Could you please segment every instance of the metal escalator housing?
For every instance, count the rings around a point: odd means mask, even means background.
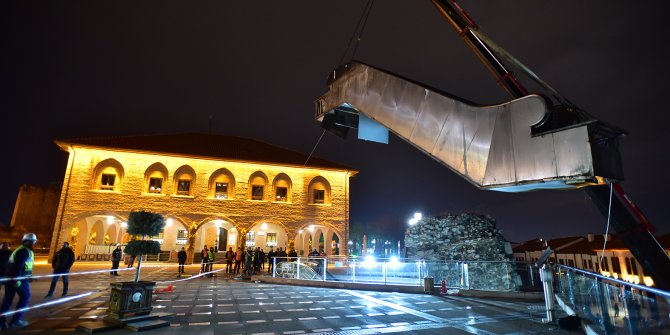
[[[595,170],[589,137],[589,123],[580,124],[535,136],[531,135],[531,127],[541,122],[551,110],[547,100],[540,95],[530,95],[498,105],[479,106],[431,89],[382,70],[360,63],[350,63],[342,73],[337,73],[329,82],[329,91],[316,101],[316,120],[320,122],[342,118],[340,112],[354,110],[379,123],[416,147],[459,174],[479,188],[499,191],[518,192],[540,189],[566,189],[603,183]],[[346,125],[336,123],[336,127],[346,128]],[[334,127],[323,125],[329,130]]]

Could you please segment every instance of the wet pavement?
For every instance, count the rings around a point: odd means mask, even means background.
[[[170,323],[170,327],[143,332],[149,334],[366,334],[392,333],[431,334],[531,334],[566,333],[553,324],[541,324],[541,314],[528,313],[543,302],[531,301],[471,298],[389,292],[381,292],[269,284],[237,280],[221,271],[211,278],[205,277],[173,283],[173,291],[154,294],[154,311],[172,313],[172,317],[164,318]],[[78,323],[100,319],[105,316],[109,296],[108,285],[109,281],[134,279],[134,270],[113,278],[107,274],[96,274],[70,278],[72,294],[94,291],[90,296],[65,304],[30,311],[26,317],[32,324],[26,328],[9,332],[20,334],[52,334],[83,333],[75,329]],[[143,280],[157,280],[159,290],[168,286],[168,281],[177,279],[174,267],[142,268]],[[48,288],[48,280],[41,280],[34,284],[32,305],[44,302],[42,298]],[[107,334],[126,334],[131,331],[119,329],[102,333]],[[191,266],[186,272],[197,273],[199,267]]]

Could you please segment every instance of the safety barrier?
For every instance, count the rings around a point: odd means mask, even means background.
[[[556,294],[566,303],[570,304],[580,317],[589,321],[589,326],[598,329],[595,331],[611,334],[652,334],[670,333],[670,292],[654,288],[636,284],[571,267],[563,265],[558,265],[555,272],[556,282]]]

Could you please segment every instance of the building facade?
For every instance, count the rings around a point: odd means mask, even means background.
[[[150,238],[160,242],[162,251],[174,251],[186,246],[191,260],[194,252],[206,246],[221,250],[243,246],[260,247],[267,251],[278,247],[292,249],[306,255],[310,249],[320,249],[329,255],[346,253],[349,221],[349,178],[358,173],[351,168],[318,158],[308,158],[304,154],[250,139],[206,134],[167,135],[101,138],[56,141],[57,146],[70,153],[52,237],[51,253],[67,240],[73,246],[76,256],[108,255],[115,244],[124,244],[131,238],[126,232],[126,221],[131,210],[145,210],[160,213],[166,218],[166,225],[162,234]]]

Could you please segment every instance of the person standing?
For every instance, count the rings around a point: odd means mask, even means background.
[[[62,277],[63,285],[63,291],[62,296],[66,296],[68,291],[68,275],[70,269],[74,262],[74,252],[70,248],[68,242],[64,242],[62,248],[56,252],[52,260],[53,274],[60,274],[60,276],[53,276],[49,290],[45,297],[46,298],[51,298],[54,292],[59,277]]]
[[[180,274],[185,273],[184,268],[185,263],[187,258],[187,254],[184,247],[182,247],[180,251],[179,251],[177,255],[179,267],[178,272]]]
[[[215,259],[215,251],[214,247],[210,247],[210,249],[208,253],[208,261],[207,272],[210,272],[208,276],[211,277],[213,276],[213,273],[211,273],[213,270],[213,266]]]
[[[8,311],[14,299],[16,293],[19,297],[15,310],[19,311],[28,306],[30,297],[30,281],[28,277],[32,276],[34,261],[34,256],[33,249],[37,241],[37,236],[33,233],[28,233],[23,236],[21,245],[9,257],[6,276],[11,277],[23,277],[23,279],[11,280],[5,283],[6,290],[4,298],[0,307],[0,315],[3,314]],[[27,327],[29,323],[23,318],[24,312],[17,312],[13,316],[10,326],[17,328]],[[7,330],[6,317],[0,316],[0,328]]]
[[[4,278],[6,275],[6,271],[9,259],[11,252],[9,248],[9,244],[5,242],[3,242],[0,246],[0,279]],[[0,282],[0,287],[3,286]]]
[[[238,247],[235,257],[235,263],[234,272],[235,274],[239,274],[240,273],[240,269],[243,258],[243,252],[241,247]]]
[[[122,252],[120,244],[117,244],[115,250],[113,250],[111,257],[112,265],[112,269],[113,271],[110,272],[110,275],[118,276],[118,272],[114,270],[119,268],[119,264],[122,258]]]
[[[235,253],[232,249],[232,247],[229,247],[229,249],[226,253],[225,258],[226,256],[226,273],[232,273],[233,271],[233,267],[232,265],[235,258]]]
[[[201,252],[201,259],[202,257],[201,266],[201,273],[203,273],[207,271],[209,261],[208,260],[209,253],[206,244]]]
[[[245,265],[244,271],[247,276],[251,276],[253,271],[253,251],[251,247],[248,247],[245,253]]]
[[[275,256],[275,252],[272,247],[271,249],[268,253],[268,274],[271,274],[273,270],[274,260]]]

